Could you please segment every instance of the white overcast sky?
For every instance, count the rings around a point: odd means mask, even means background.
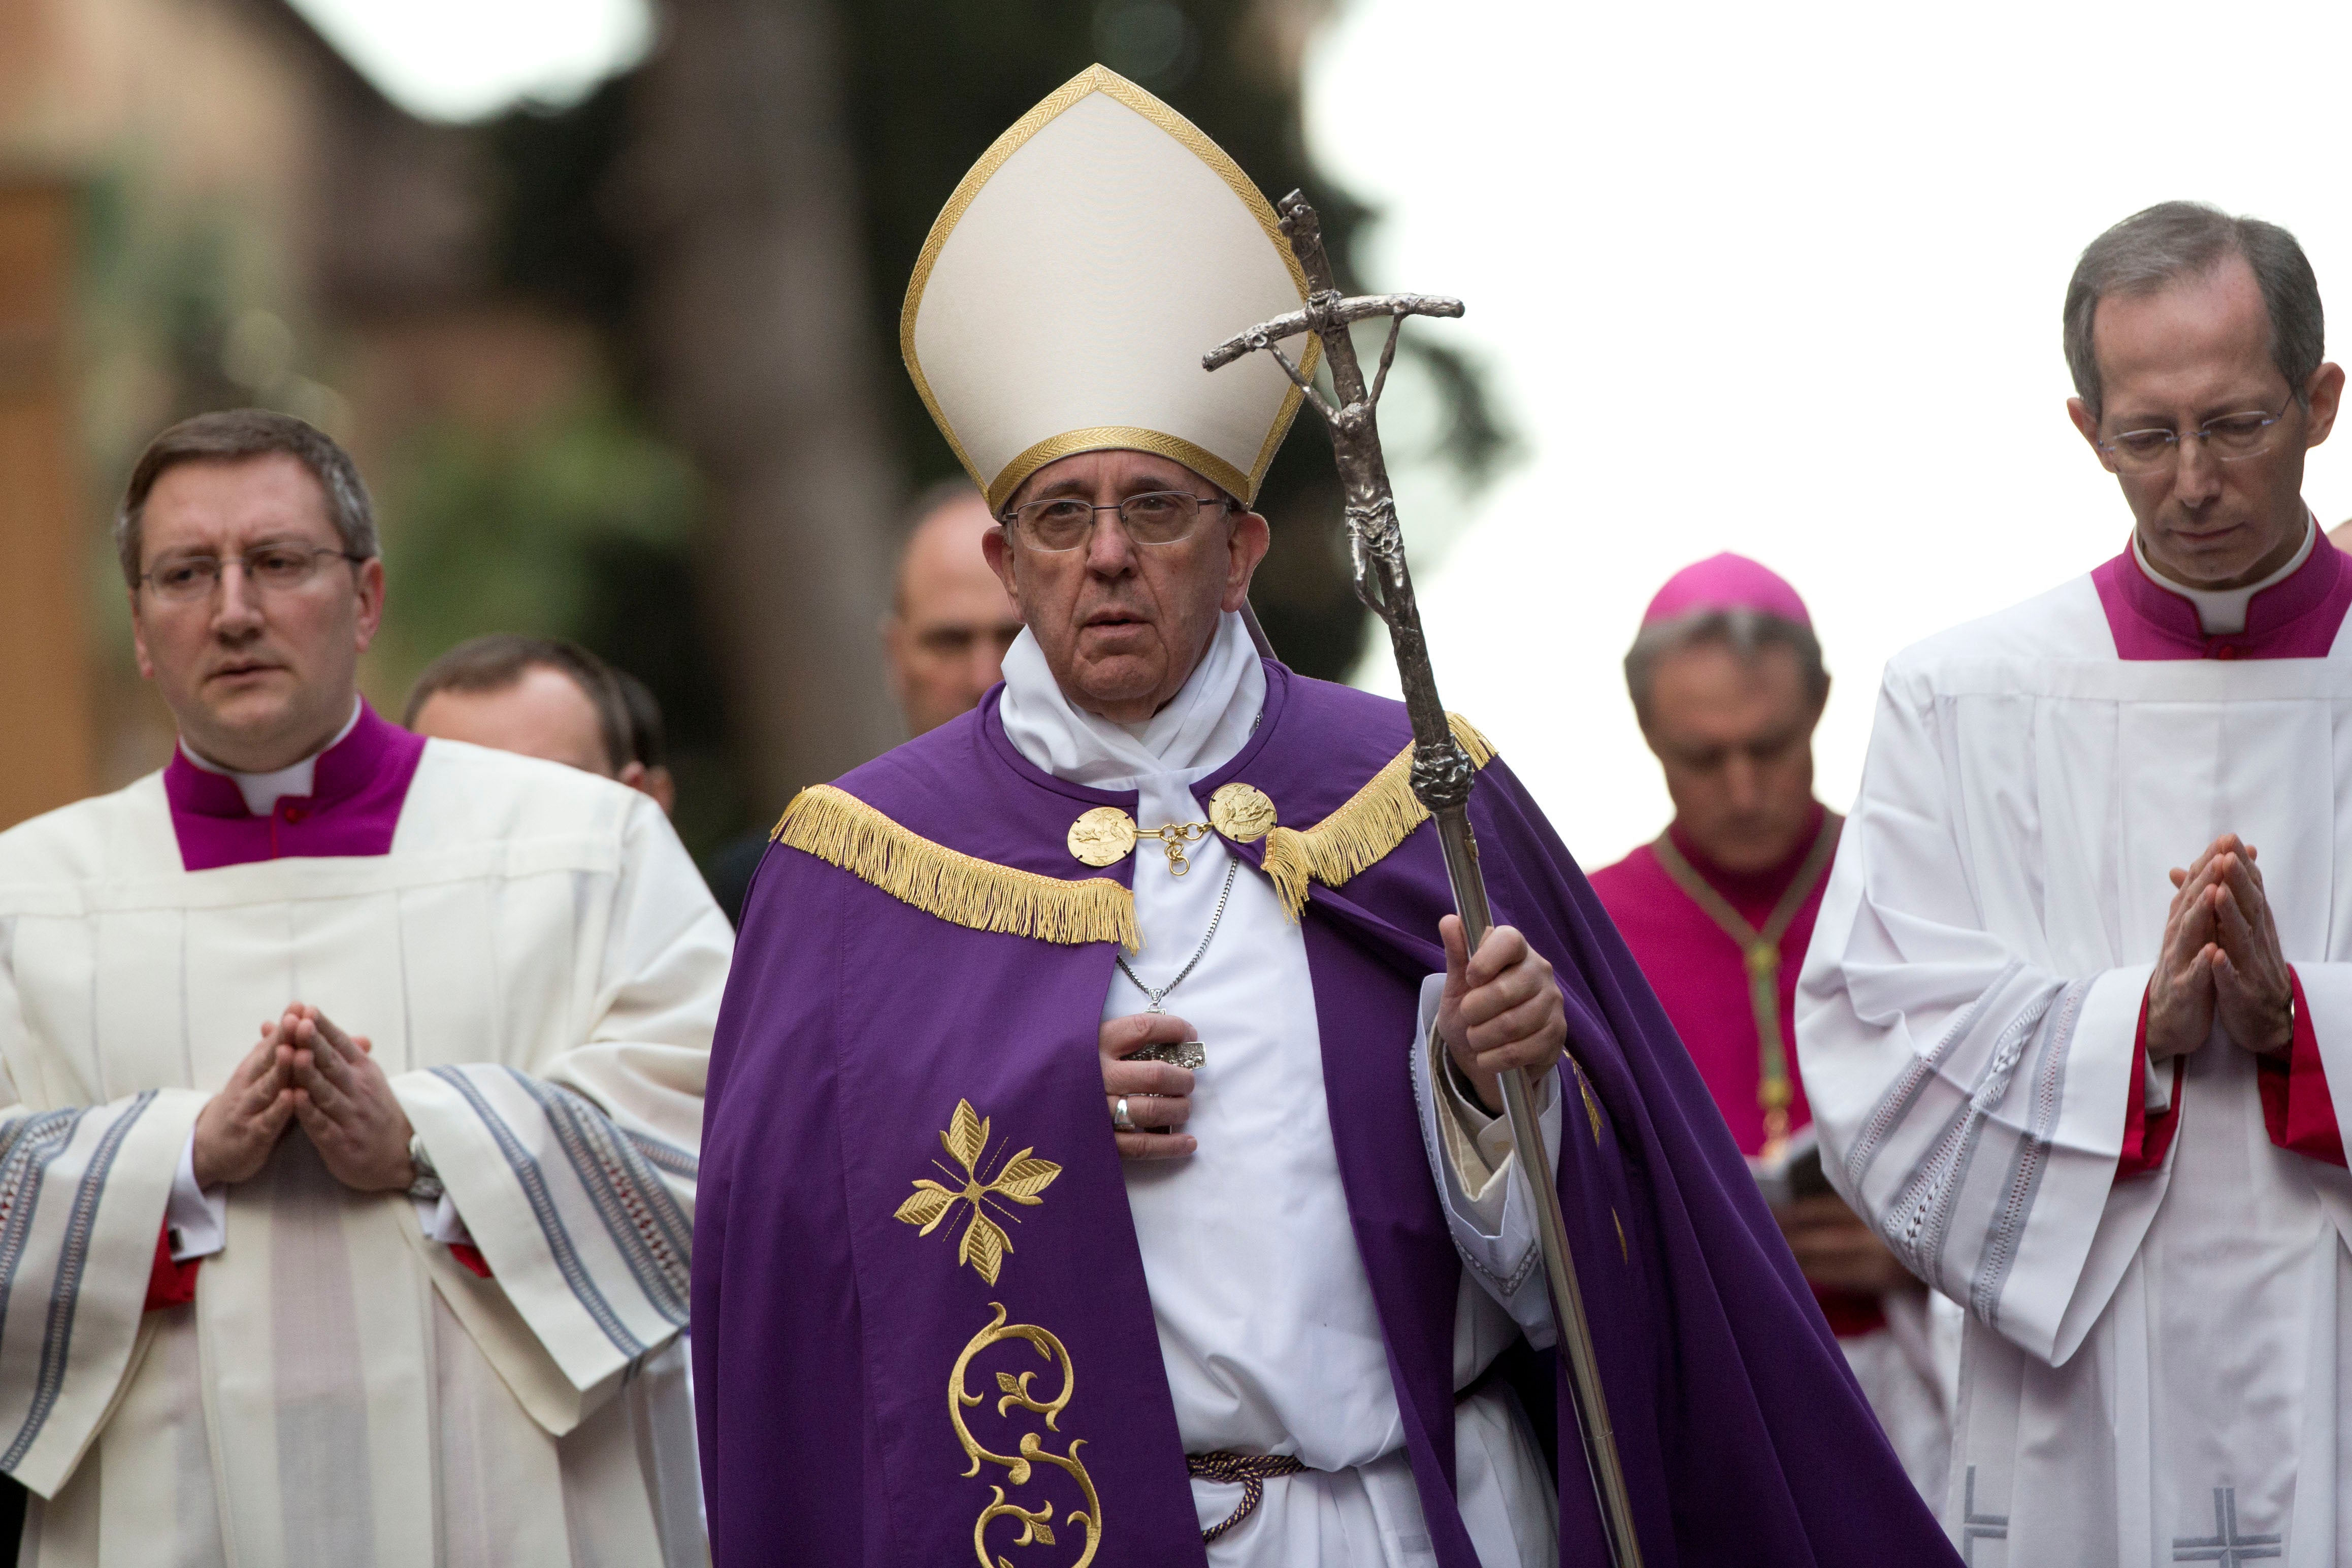
[[[468,120],[497,112],[521,99],[560,105],[577,100],[609,75],[640,58],[652,39],[651,14],[645,0],[292,0],[296,7],[350,59],[412,112],[446,120]]]
[[[2246,14],[2202,4],[1753,5],[1609,5],[1553,0],[1346,0],[1309,56],[1307,120],[1318,164],[1383,213],[1366,252],[1371,283],[1464,297],[1465,321],[1413,324],[1476,351],[1527,449],[1526,461],[1461,516],[1432,472],[1399,475],[1444,696],[1499,742],[1585,862],[1598,866],[1657,831],[1668,806],[1627,709],[1617,664],[1651,593],[1677,566],[1725,548],[1753,555],[1790,577],[1811,605],[1837,684],[1818,746],[1822,796],[1843,807],[1856,788],[1880,669],[1901,646],[2085,570],[2123,546],[2127,514],[2065,419],[2057,310],[2074,257],[2106,224],[2156,200],[2189,195],[2284,222],[2304,239],[2325,289],[2352,288],[2342,64],[2352,43],[2352,6],[2288,0]],[[562,102],[643,53],[651,34],[645,0],[296,0],[364,69],[419,111],[466,119],[525,97]],[[2341,444],[2314,453],[2306,493],[2327,522],[2352,515],[2352,466]],[[1379,658],[1363,679],[1393,686]]]
[[[1463,296],[1465,321],[1415,325],[1476,347],[1531,449],[1529,461],[1478,504],[1470,529],[1423,577],[1422,595],[1444,698],[1496,738],[1585,863],[1598,866],[1655,833],[1669,807],[1627,708],[1618,663],[1652,592],[1677,566],[1725,548],[1753,555],[1791,578],[1811,605],[1837,684],[1817,748],[1822,797],[1843,807],[1855,791],[1882,666],[1902,646],[2086,570],[2124,546],[2128,513],[2064,417],[2059,308],[2074,258],[2105,225],[2158,199],[2190,196],[2284,223],[2301,237],[2331,299],[2352,300],[2352,203],[2346,202],[2344,81],[2352,7],[2286,2],[2249,14],[2189,5],[1616,5],[1353,0],[1310,60],[1310,138],[1318,164],[1387,213],[1368,254],[1374,285]],[[2352,458],[2340,442],[2313,453],[2305,492],[2326,522],[2352,514]]]

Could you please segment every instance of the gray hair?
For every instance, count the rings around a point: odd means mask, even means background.
[[[114,522],[114,541],[126,584],[136,590],[142,576],[143,509],[158,479],[171,468],[191,461],[234,461],[278,453],[295,458],[314,477],[323,492],[326,513],[347,554],[362,560],[377,558],[382,552],[370,500],[352,457],[326,433],[292,416],[257,407],[202,414],[171,426],[154,438],[135,464]]]
[[[1831,682],[1817,637],[1808,626],[1752,608],[1702,609],[1643,626],[1623,661],[1625,679],[1639,722],[1646,731],[1651,721],[1650,690],[1657,665],[1673,653],[1711,642],[1725,644],[1743,663],[1754,663],[1769,646],[1786,647],[1795,653],[1806,690],[1816,707],[1825,701]]]
[[[2085,247],[2069,281],[2063,312],[2064,353],[2076,391],[2095,421],[2103,413],[2103,387],[2092,342],[2095,308],[2103,298],[2144,295],[2183,279],[2205,276],[2231,256],[2244,258],[2256,279],[2272,328],[2272,359],[2299,402],[2324,357],[2324,313],[2314,270],[2294,236],[2278,225],[2248,216],[2232,217],[2209,204],[2173,200],[2149,207],[2115,225]]]

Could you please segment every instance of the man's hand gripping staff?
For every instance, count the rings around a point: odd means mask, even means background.
[[[1492,918],[1467,811],[1476,770],[1454,736],[1436,689],[1377,427],[1376,408],[1405,315],[1461,316],[1460,300],[1409,294],[1343,298],[1337,289],[1316,213],[1297,191],[1279,202],[1280,225],[1310,289],[1303,309],[1249,329],[1203,356],[1210,372],[1262,350],[1274,357],[1327,425],[1342,483],[1357,595],[1388,626],[1415,740],[1410,779],[1414,795],[1434,819],[1456,907],[1460,951],[1474,969],[1487,963]],[[1446,1039],[1458,1064],[1496,1074],[1520,1174],[1533,1205],[1566,1372],[1612,1562],[1619,1568],[1642,1562],[1631,1506],[1548,1154],[1543,1146],[1528,1069],[1558,1061],[1556,1047],[1525,1053],[1511,1024],[1499,1032],[1513,1037],[1508,1050],[1490,1029],[1486,1044],[1475,1032],[1534,1003],[1542,984],[1481,1018],[1466,1005],[1518,966],[1497,961],[1491,980],[1465,988],[1456,1005],[1457,1022],[1466,1015],[1470,1033]],[[1368,386],[1349,336],[1351,322],[1382,317],[1391,322],[1376,376]],[[1310,331],[1320,340],[1336,398],[1327,398],[1278,343]]]

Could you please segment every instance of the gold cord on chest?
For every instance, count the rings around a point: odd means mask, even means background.
[[[1839,814],[1826,811],[1812,847],[1760,929],[1750,924],[1685,858],[1667,834],[1662,833],[1652,846],[1654,855],[1676,886],[1742,949],[1758,1040],[1759,1062],[1758,1101],[1762,1111],[1765,1138],[1761,1156],[1775,1161],[1787,1151],[1793,1091],[1781,1030],[1779,984],[1782,957],[1780,942],[1832,864],[1843,821]]]

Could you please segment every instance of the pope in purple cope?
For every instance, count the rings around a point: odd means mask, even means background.
[[[1496,1089],[1499,1072],[1531,1068],[1647,1563],[1872,1563],[1953,1560],[1876,1428],[1695,1069],[1565,847],[1482,735],[1454,722],[1481,774],[1471,809],[1499,923],[1474,957],[1464,952],[1433,830],[1405,782],[1410,731],[1401,704],[1297,676],[1255,647],[1242,612],[1271,531],[1251,503],[1297,399],[1264,357],[1207,376],[1202,348],[1300,302],[1305,285],[1246,176],[1164,104],[1097,67],[1053,95],[998,141],[950,199],[909,286],[903,339],[915,381],[999,520],[982,542],[1025,627],[980,708],[791,803],[751,888],[712,1064],[694,1256],[693,1339],[709,1521],[719,1564],[1523,1565],[1606,1562],[1591,1479],[1553,1359],[1544,1276]]]

